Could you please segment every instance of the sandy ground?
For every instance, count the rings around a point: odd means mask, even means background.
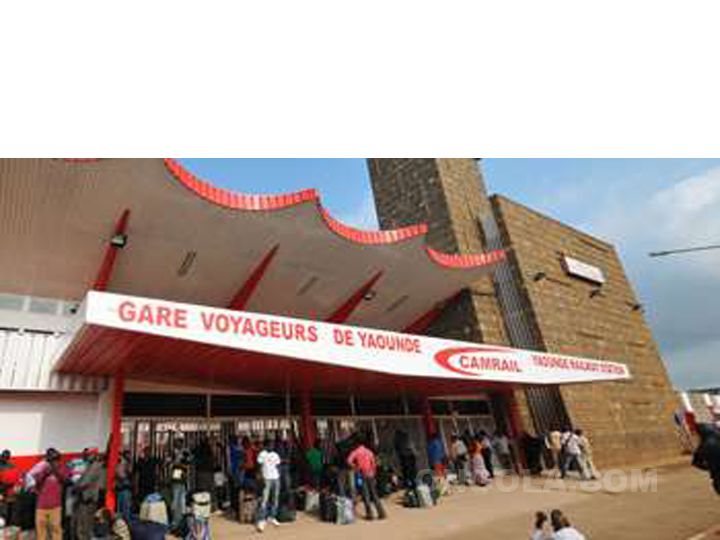
[[[562,509],[576,526],[593,540],[641,539],[680,540],[720,539],[720,534],[710,530],[720,524],[720,497],[715,495],[705,474],[684,465],[658,468],[656,492],[633,492],[629,489],[618,493],[604,489],[586,494],[577,481],[566,482],[567,490],[560,490],[561,485],[533,478],[529,490],[519,489],[508,493],[511,482],[510,478],[504,480],[505,490],[495,488],[485,492],[468,491],[443,498],[439,506],[429,510],[405,509],[395,499],[386,504],[390,519],[382,522],[366,522],[362,520],[352,526],[338,526],[322,523],[315,518],[299,513],[297,523],[283,525],[279,528],[268,527],[263,536],[279,540],[297,538],[312,540],[336,539],[429,540],[439,539],[458,540],[473,540],[481,538],[508,539],[528,539],[535,510]],[[213,539],[220,540],[261,536],[252,527],[235,523],[221,516],[213,520]]]

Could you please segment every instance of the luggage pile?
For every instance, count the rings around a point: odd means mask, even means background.
[[[320,517],[323,522],[332,523],[338,525],[347,525],[355,523],[354,503],[352,499],[332,494],[327,492],[319,493],[319,505]]]

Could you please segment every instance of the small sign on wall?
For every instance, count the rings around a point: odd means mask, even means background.
[[[600,284],[603,284],[607,281],[601,269],[565,255],[563,255],[562,260],[563,267],[568,275]]]

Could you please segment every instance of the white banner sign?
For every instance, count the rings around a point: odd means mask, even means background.
[[[397,375],[530,384],[556,384],[628,379],[630,375],[624,364],[522,350],[397,333],[358,327],[229,310],[90,291],[79,315],[81,323],[192,341],[248,351],[294,358],[300,361],[317,362]]]

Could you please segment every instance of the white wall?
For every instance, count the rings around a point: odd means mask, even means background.
[[[106,387],[107,383],[103,378],[87,377],[77,375],[57,373],[53,371],[56,361],[61,353],[69,344],[73,336],[38,333],[30,331],[17,331],[0,329],[0,392],[4,389],[9,390],[48,391],[97,393]]]
[[[103,452],[107,441],[100,433],[100,426],[110,422],[102,417],[106,414],[100,405],[98,395],[78,395],[46,393],[0,392],[0,449],[8,448],[17,456],[37,455],[44,453],[47,448],[54,447],[63,453],[78,452],[87,447],[99,447]]]

